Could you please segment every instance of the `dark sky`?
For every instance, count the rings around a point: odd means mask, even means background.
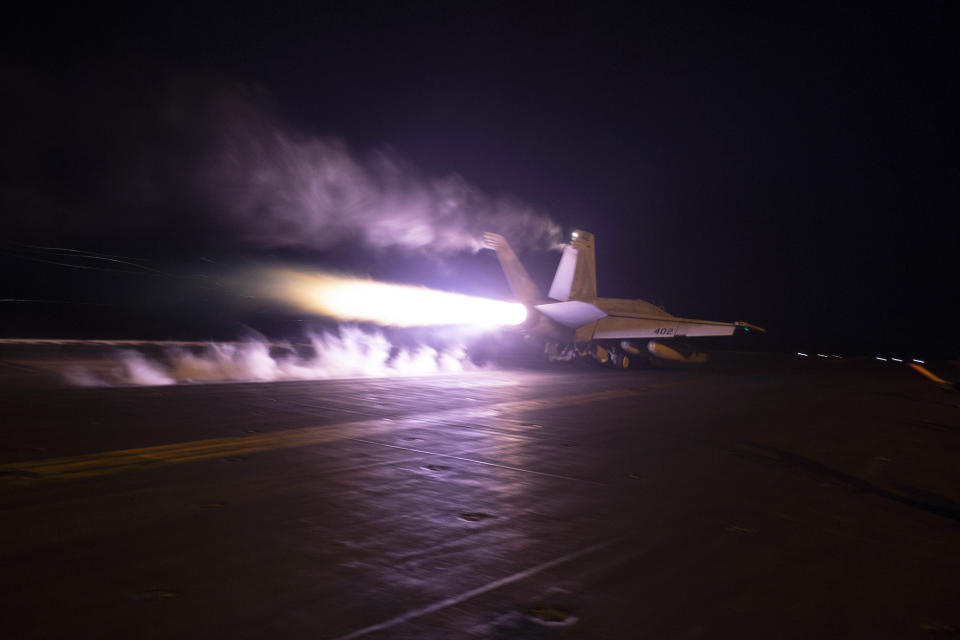
[[[289,329],[265,310],[242,308],[208,285],[220,267],[270,258],[499,297],[509,294],[492,254],[400,246],[369,238],[378,213],[305,231],[284,195],[292,178],[277,174],[313,162],[358,172],[334,189],[373,179],[376,194],[396,189],[435,202],[436,180],[470,193],[470,204],[442,220],[450,235],[525,211],[539,224],[552,219],[565,234],[579,227],[597,234],[600,295],[652,299],[677,315],[752,322],[769,327],[771,348],[957,356],[960,352],[955,311],[958,237],[953,220],[958,210],[956,10],[950,2],[930,2],[896,8],[867,5],[813,10],[733,9],[671,11],[576,4],[421,3],[404,8],[384,3],[290,11],[266,5],[258,13],[177,8],[11,14],[5,17],[0,74],[0,195],[5,223],[0,238],[1,298],[63,301],[0,303],[0,332],[7,336],[225,337],[242,324],[270,333]],[[78,259],[35,247],[64,247],[134,257],[136,266],[84,258],[82,265],[135,271],[125,274],[48,264]],[[534,274],[547,283],[558,254],[531,251],[526,257]],[[282,221],[262,226],[279,208],[287,212]],[[250,182],[273,176],[256,190]]]

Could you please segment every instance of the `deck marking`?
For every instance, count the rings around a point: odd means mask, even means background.
[[[460,594],[421,608],[412,610],[380,623],[354,631],[346,635],[340,636],[334,640],[350,640],[379,631],[393,627],[411,620],[463,602],[477,596],[532,576],[554,567],[571,561],[583,556],[596,552],[613,544],[616,540],[610,540],[580,550],[543,563]]]
[[[934,382],[944,385],[948,385],[952,384],[949,381],[945,380],[934,374],[924,367],[918,364],[910,363],[909,366],[918,372]]]
[[[639,395],[637,390],[621,389],[570,396],[551,397],[457,408],[393,419],[379,418],[352,422],[283,430],[272,432],[202,440],[73,456],[0,465],[0,486],[21,485],[48,479],[82,478],[156,467],[162,465],[183,463],[248,454],[257,452],[314,445],[332,441],[358,439],[407,428],[404,423],[427,419],[432,421],[474,419],[488,416],[492,413],[517,412],[566,407]]]
[[[528,469],[468,458],[462,456],[412,448],[357,438],[347,438],[353,441],[413,452],[453,459],[471,463],[495,467],[508,470],[566,480],[589,483],[604,486],[611,486],[610,484],[588,479],[562,475]]]

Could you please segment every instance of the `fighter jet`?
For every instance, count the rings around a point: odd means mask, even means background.
[[[624,370],[645,357],[675,362],[700,363],[709,360],[709,355],[697,349],[690,339],[711,336],[730,336],[737,330],[766,332],[761,328],[745,322],[722,322],[675,317],[660,307],[642,300],[597,297],[594,235],[582,230],[572,231],[569,244],[565,245],[549,292],[545,297],[533,281],[503,236],[492,233],[483,234],[484,246],[495,251],[516,298],[528,307],[528,317],[521,330],[545,340],[545,350],[550,360],[569,360],[585,356]]]

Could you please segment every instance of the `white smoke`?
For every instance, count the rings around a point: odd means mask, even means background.
[[[480,368],[469,359],[464,346],[437,348],[426,345],[410,347],[396,347],[380,332],[371,333],[347,325],[335,333],[310,334],[310,345],[270,344],[264,339],[252,339],[239,343],[209,343],[198,352],[182,346],[165,347],[160,355],[152,358],[133,350],[118,351],[113,367],[71,367],[63,373],[64,380],[74,386],[159,385],[194,382],[262,381],[401,376],[417,376],[467,371]]]
[[[21,136],[24,148],[12,153],[29,167],[0,185],[0,199],[7,236],[84,240],[79,246],[121,242],[189,233],[192,245],[214,241],[214,248],[240,241],[253,248],[327,250],[343,247],[394,248],[442,256],[480,248],[478,239],[484,230],[500,233],[517,249],[556,249],[562,230],[549,215],[517,197],[484,191],[454,172],[426,173],[401,157],[402,151],[381,145],[351,146],[320,117],[310,124],[311,132],[282,120],[266,91],[202,73],[174,76],[163,86],[117,103],[111,91],[104,96],[92,88],[88,102],[77,105],[85,126],[69,126],[59,135],[58,156],[72,167],[71,184],[90,184],[82,189],[40,187],[22,177],[48,171],[40,156],[32,151],[30,135]],[[96,131],[111,130],[111,147],[99,155],[97,164],[86,162],[89,148],[101,142]],[[31,84],[21,87],[25,96],[38,90]],[[103,80],[92,85],[113,86]]]
[[[131,384],[152,386],[172,384],[175,380],[168,375],[160,364],[148,360],[144,355],[132,350],[126,350],[122,352],[121,359],[123,366],[124,377]]]
[[[301,247],[325,249],[356,240],[371,248],[395,247],[443,254],[481,248],[478,239],[483,231],[496,231],[509,238],[516,248],[556,248],[562,229],[550,217],[513,197],[487,195],[458,175],[427,176],[392,152],[382,150],[360,157],[338,138],[304,135],[285,125],[235,91],[218,96],[213,109],[218,137],[201,173],[203,190],[213,201],[218,215],[247,242],[266,247]]]

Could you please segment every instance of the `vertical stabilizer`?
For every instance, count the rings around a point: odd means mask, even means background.
[[[565,247],[549,293],[549,297],[558,301],[577,300],[592,300],[597,298],[594,238],[593,234],[580,230],[576,230],[571,235],[571,243]]]
[[[504,237],[498,234],[488,232],[483,234],[483,243],[486,248],[492,249],[496,252],[501,265],[516,298],[522,302],[532,304],[542,302],[545,298],[531,278]]]

